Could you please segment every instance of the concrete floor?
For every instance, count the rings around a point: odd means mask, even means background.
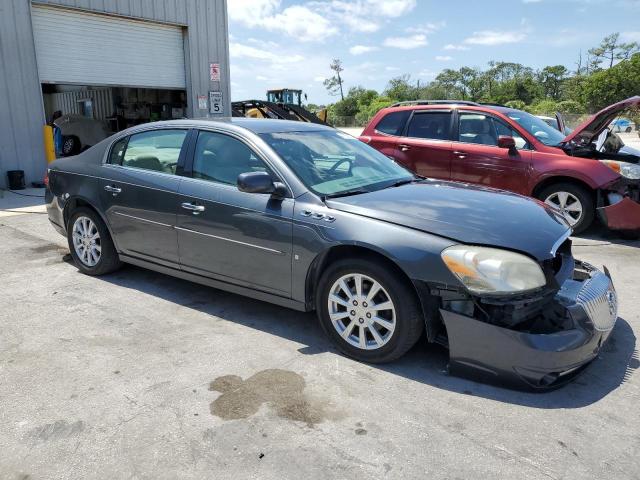
[[[0,479],[132,478],[137,479],[245,478],[366,479],[393,478],[448,479],[493,478],[560,479],[640,479],[640,362],[635,339],[640,328],[639,245],[593,235],[575,241],[575,256],[598,265],[609,265],[620,296],[620,319],[602,355],[573,383],[555,392],[540,394],[519,393],[447,376],[445,350],[420,344],[403,359],[387,366],[369,366],[339,356],[322,334],[313,315],[299,313],[132,267],[102,278],[84,276],[70,263],[65,240],[53,231],[43,213],[0,217]]]

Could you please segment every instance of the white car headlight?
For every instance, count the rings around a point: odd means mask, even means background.
[[[442,251],[441,257],[449,269],[471,292],[480,294],[485,293],[493,294],[526,292],[544,286],[546,281],[540,265],[528,257],[524,255],[505,250],[483,247],[456,245]]]
[[[608,167],[617,172],[624,177],[630,179],[640,179],[640,165],[627,162],[618,161],[610,160],[602,160]]]

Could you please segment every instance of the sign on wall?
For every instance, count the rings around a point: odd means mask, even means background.
[[[204,95],[200,95],[196,98],[198,98],[198,108],[201,110],[206,110],[207,108],[207,97]]]
[[[210,63],[209,71],[210,73],[210,81],[215,82],[219,82],[220,80],[220,64],[218,63]]]
[[[223,101],[223,97],[222,92],[218,91],[210,91],[209,94],[210,109],[210,113],[216,115],[224,115]]]

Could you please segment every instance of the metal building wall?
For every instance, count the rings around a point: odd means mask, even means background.
[[[0,0],[0,186],[6,186],[6,170],[17,169],[25,170],[27,181],[40,180],[46,171],[42,139],[42,126],[45,122],[42,95],[38,77],[31,19],[30,0]],[[223,92],[225,115],[231,116],[229,60],[226,0],[33,0],[33,4],[49,5],[179,25],[185,26],[185,61],[188,103],[188,117],[208,117],[208,110],[198,110],[198,95],[207,96],[210,90]],[[209,63],[219,63],[221,68],[220,82],[210,82]]]
[[[44,95],[45,99],[45,110],[48,117],[58,109],[66,114],[69,113],[82,114],[80,100],[91,99],[92,101],[94,119],[103,120],[112,115],[114,111],[113,97],[111,88],[104,88],[102,89],[97,89],[47,94]]]

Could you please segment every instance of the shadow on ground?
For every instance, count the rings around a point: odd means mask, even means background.
[[[447,375],[448,352],[443,347],[428,344],[423,339],[404,357],[390,364],[372,366],[383,371],[425,384],[460,394],[477,396],[502,402],[544,409],[567,408],[579,408],[597,402],[628,380],[635,370],[640,367],[640,359],[635,349],[636,338],[630,325],[620,317],[609,340],[598,358],[573,382],[557,390],[544,393],[531,393],[514,391]],[[243,325],[306,345],[298,351],[303,354],[312,355],[327,352],[339,354],[323,333],[313,313],[302,313],[261,302],[132,266],[126,266],[122,271],[100,278],[115,285],[139,291],[225,320]]]

